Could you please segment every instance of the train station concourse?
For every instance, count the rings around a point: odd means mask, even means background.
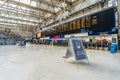
[[[120,80],[120,0],[0,0],[0,80]]]

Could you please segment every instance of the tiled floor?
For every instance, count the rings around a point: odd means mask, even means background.
[[[115,54],[110,54],[110,53],[106,51],[88,50],[86,51],[89,59],[90,64],[89,65],[86,61],[82,61],[78,64],[74,63],[72,59],[73,58],[63,61],[65,60],[61,57],[66,53],[66,48],[64,47],[59,47],[43,45],[27,45],[26,47],[14,46],[0,46],[0,80],[120,80],[120,55],[119,53]]]

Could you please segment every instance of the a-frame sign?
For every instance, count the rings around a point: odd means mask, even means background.
[[[82,40],[78,38],[70,38],[69,41],[67,51],[65,56],[63,57],[67,58],[72,57],[74,56],[76,60],[76,62],[78,62],[84,59],[87,59],[88,61],[88,58],[85,50],[83,44]]]

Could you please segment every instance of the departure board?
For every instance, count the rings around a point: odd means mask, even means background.
[[[86,28],[89,28],[90,26],[90,16],[86,16]]]
[[[98,31],[105,31],[110,30],[116,26],[115,23],[115,9],[117,8],[113,7],[112,8],[106,9],[99,12],[93,13],[95,14],[88,15],[84,17],[80,17],[79,19],[67,22],[63,24],[61,24],[58,26],[57,27],[59,28],[51,31],[47,31],[49,35],[50,34],[52,33],[52,35],[57,33],[61,33],[62,31],[62,33],[67,34],[78,33],[80,29],[81,30],[86,30],[86,29],[90,31],[95,31],[93,32]],[[43,33],[46,34],[46,32]]]
[[[73,24],[71,20],[70,25],[70,30],[73,30]]]
[[[79,18],[77,21],[77,29],[80,29],[81,25],[80,20]]]
[[[69,31],[69,23],[66,23],[66,31]]]
[[[56,30],[56,32],[59,32],[59,27],[57,25]]]
[[[77,26],[76,20],[74,20],[73,23],[73,30],[76,30]]]
[[[85,18],[81,18],[81,28],[85,28]]]
[[[67,30],[66,29],[67,27],[65,23],[63,26],[63,31],[66,32]]]
[[[62,26],[59,26],[59,32],[62,32]]]
[[[97,15],[93,15],[92,17],[91,15],[91,25],[98,25],[98,16]]]
[[[62,25],[63,32],[65,32],[65,24]]]
[[[62,24],[61,28],[61,32],[64,32],[64,25]]]

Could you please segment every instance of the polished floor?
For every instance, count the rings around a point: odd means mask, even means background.
[[[89,59],[89,63],[88,65],[87,61],[82,61],[79,63],[78,64],[74,63],[74,62],[73,58],[68,59],[66,60],[62,58],[66,52],[66,48],[64,47],[59,47],[44,45],[33,45],[27,44],[27,46],[26,47],[14,46],[0,46],[0,80],[120,80],[120,55],[119,53],[115,54],[112,54],[106,51],[88,50],[86,50]]]

